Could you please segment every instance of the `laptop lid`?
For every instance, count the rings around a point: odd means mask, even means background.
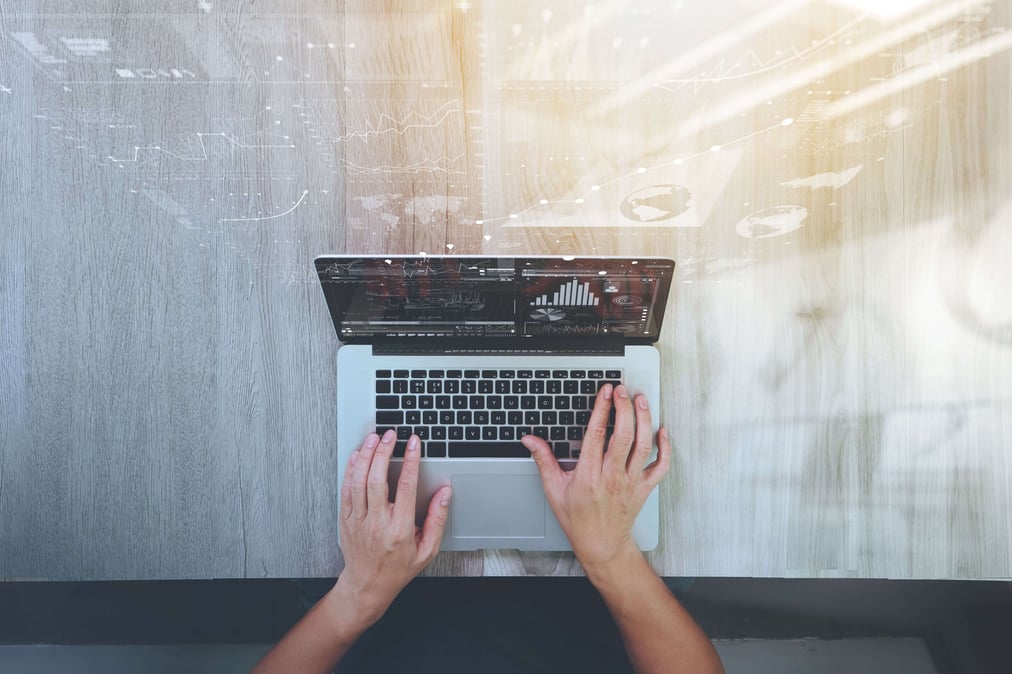
[[[391,341],[433,344],[480,340],[491,348],[501,344],[517,348],[556,343],[570,348],[603,343],[615,346],[655,343],[659,336],[676,263],[667,258],[571,257],[405,256],[323,255],[314,260],[338,338],[345,343],[381,344]]]

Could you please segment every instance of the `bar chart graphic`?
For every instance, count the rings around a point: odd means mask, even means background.
[[[533,304],[537,306],[595,306],[599,305],[599,299],[590,289],[590,283],[575,279],[560,287],[561,288],[550,296],[546,294],[542,295],[535,300]]]

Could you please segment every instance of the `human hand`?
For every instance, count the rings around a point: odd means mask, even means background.
[[[662,429],[658,435],[658,458],[649,466],[645,466],[652,449],[651,418],[646,397],[637,395],[635,409],[625,386],[606,385],[599,390],[583,442],[580,457],[573,471],[563,471],[548,444],[536,436],[526,435],[520,440],[531,452],[539,470],[547,499],[569,540],[578,559],[588,574],[626,558],[630,551],[638,552],[631,534],[633,524],[648,495],[669,470],[671,449],[668,434]],[[606,452],[604,446],[613,393],[616,412],[614,430]]]
[[[345,566],[334,589],[353,601],[363,620],[371,624],[380,618],[398,594],[438,553],[447,520],[451,490],[446,486],[433,495],[422,528],[415,525],[415,508],[420,458],[419,437],[412,435],[408,442],[394,502],[390,502],[388,483],[388,466],[396,441],[396,434],[390,429],[381,439],[375,434],[368,435],[361,448],[352,453],[343,481],[339,523]]]

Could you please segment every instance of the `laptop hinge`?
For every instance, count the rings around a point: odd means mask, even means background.
[[[517,342],[516,340],[459,340],[446,339],[433,341],[425,340],[382,340],[373,344],[373,355],[452,355],[551,356],[566,355],[622,357],[625,353],[625,344],[593,340],[581,340],[579,344],[545,343],[539,340],[537,344]]]

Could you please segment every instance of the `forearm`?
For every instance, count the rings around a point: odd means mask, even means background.
[[[310,674],[331,672],[355,642],[378,618],[363,614],[356,607],[353,599],[339,583],[314,606],[252,670],[250,674],[265,674],[297,672]]]
[[[632,548],[623,559],[607,568],[587,570],[588,577],[602,596],[617,624],[631,662],[637,674],[672,673],[712,674],[723,673],[722,664],[710,640],[681,605],[638,550]]]

